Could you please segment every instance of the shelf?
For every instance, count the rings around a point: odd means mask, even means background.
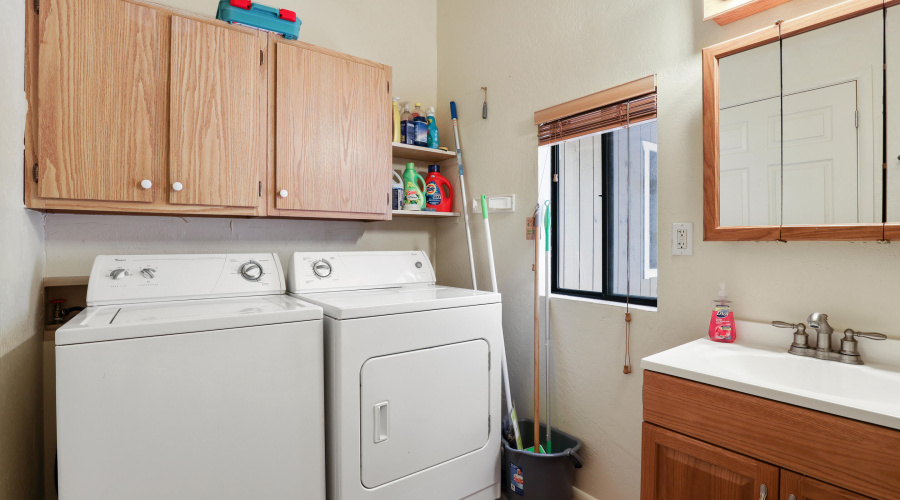
[[[434,218],[438,218],[457,217],[461,214],[457,212],[445,212],[423,211],[415,211],[393,210],[391,215],[394,217],[411,217]]]
[[[437,149],[430,148],[398,143],[392,143],[392,154],[394,158],[413,160],[437,163],[447,160],[456,158],[455,152],[444,151]]]

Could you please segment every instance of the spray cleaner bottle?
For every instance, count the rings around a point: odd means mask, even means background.
[[[714,302],[708,333],[711,340],[718,342],[731,343],[735,341],[737,333],[735,327],[735,322],[731,304],[725,289],[725,283],[721,283],[717,298]]]

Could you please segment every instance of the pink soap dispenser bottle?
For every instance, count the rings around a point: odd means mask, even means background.
[[[714,306],[711,316],[709,328],[709,336],[712,341],[730,343],[735,341],[737,333],[735,327],[734,315],[732,310],[731,301],[728,300],[728,296],[725,287],[725,283],[721,283],[717,298],[714,302]]]

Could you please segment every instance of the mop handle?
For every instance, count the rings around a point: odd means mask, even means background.
[[[506,358],[505,342],[503,342],[501,352],[501,370],[502,378],[506,400],[507,411],[513,428],[517,449],[523,449],[520,430],[518,425],[517,416],[512,399],[509,381],[508,368]],[[492,248],[492,241],[488,216],[486,196],[482,195],[481,201],[487,246],[492,287],[493,293],[498,293],[498,288]]]
[[[492,243],[490,235],[490,229],[486,196],[482,194],[481,199],[481,205],[485,227],[486,235],[488,235],[487,239],[487,243],[489,266],[491,277],[491,281],[492,291],[496,293],[498,292],[498,287],[496,279],[496,274],[495,265],[492,248]]]
[[[455,101],[451,101],[450,104],[452,121],[456,146],[456,153],[458,165],[462,204],[465,225],[471,276],[473,289],[477,289],[476,275],[475,271],[471,235],[469,223],[467,203],[467,197],[464,179],[464,173],[458,128],[458,121]]]
[[[551,358],[550,343],[551,336],[550,327],[550,306],[551,278],[552,274],[551,269],[551,247],[550,243],[551,233],[551,218],[550,201],[545,201],[544,205],[545,215],[544,213],[545,245],[545,315],[545,338],[546,362],[545,367],[546,423],[545,440],[547,444],[547,453],[552,453],[551,434],[551,406],[550,383]]]

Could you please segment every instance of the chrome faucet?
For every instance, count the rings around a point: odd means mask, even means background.
[[[850,364],[864,364],[858,351],[856,338],[868,338],[874,340],[885,340],[886,336],[879,333],[867,333],[846,329],[844,333],[844,337],[841,341],[841,350],[832,350],[832,336],[834,330],[827,321],[829,315],[817,312],[810,315],[807,320],[810,327],[817,331],[817,342],[815,348],[809,346],[808,337],[805,324],[801,323],[796,324],[773,320],[772,325],[777,327],[794,329],[794,341],[788,351],[791,354],[831,361],[837,361]]]
[[[828,322],[828,315],[823,313],[815,312],[808,316],[807,320],[809,327],[817,331],[816,357],[820,359],[829,359],[832,352],[832,335],[834,331]]]

